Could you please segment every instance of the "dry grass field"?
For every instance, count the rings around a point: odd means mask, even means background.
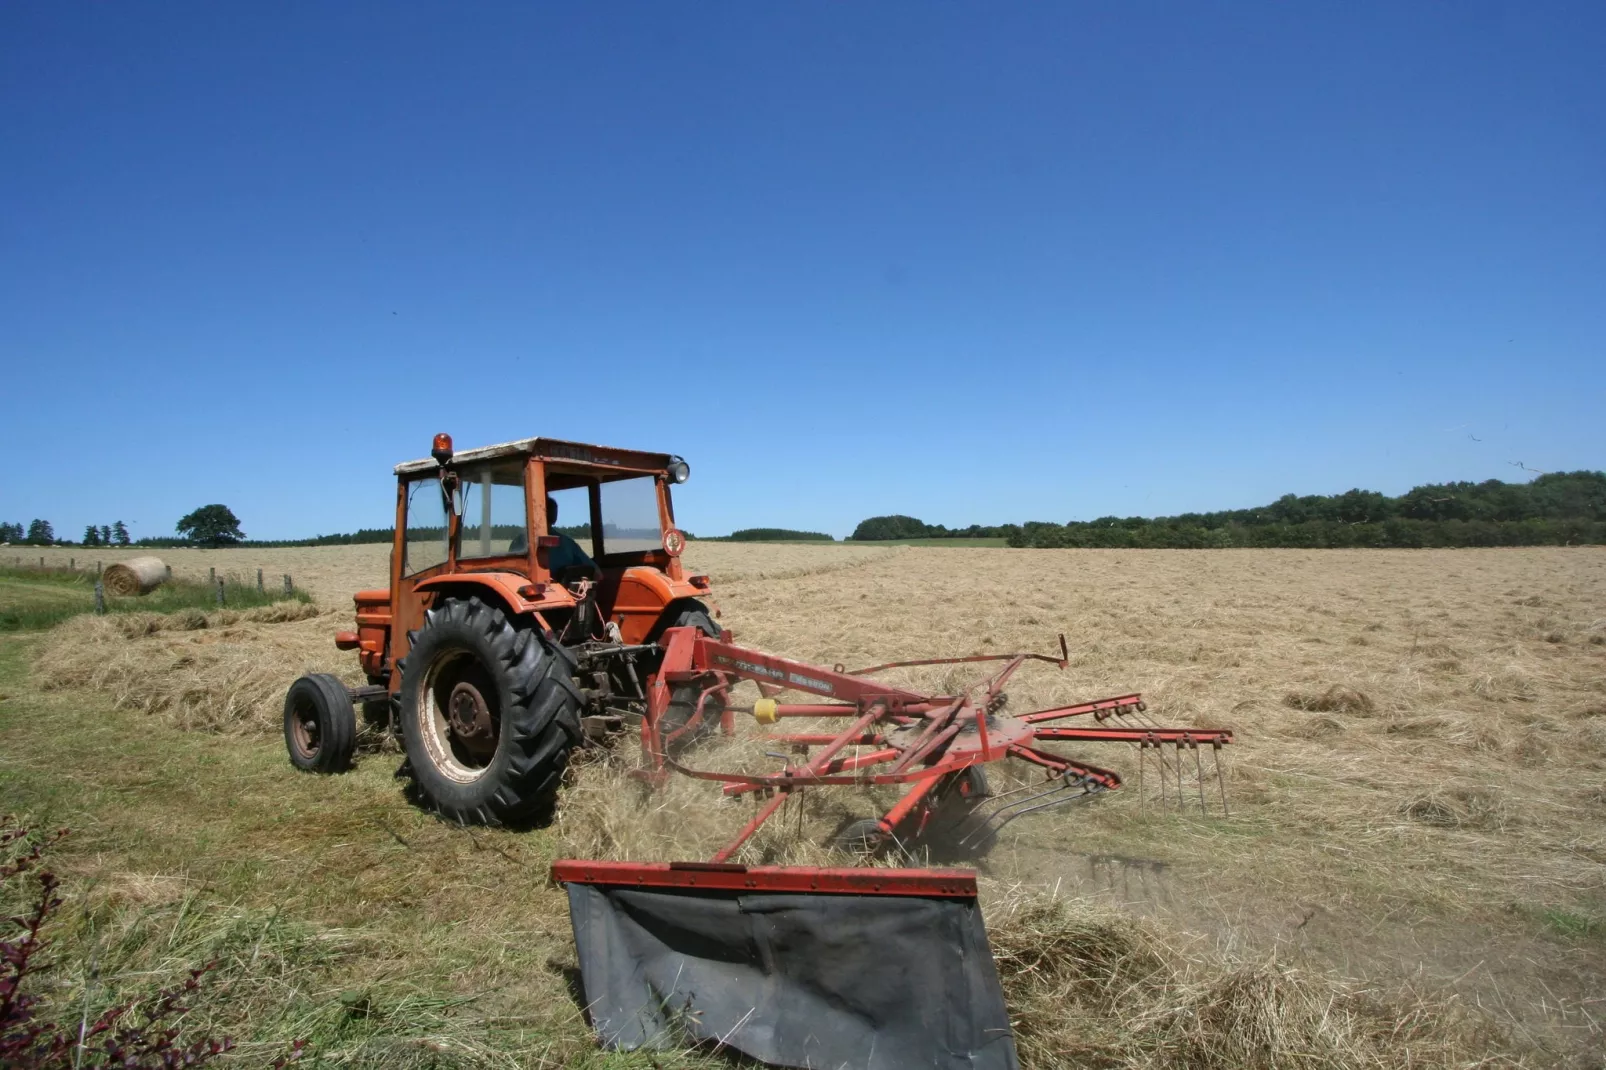
[[[1011,689],[1012,709],[1142,690],[1156,721],[1235,729],[1224,773],[1232,815],[1180,812],[1138,798],[1134,752],[1103,746],[1075,752],[1124,774],[1130,790],[1014,823],[980,866],[1001,963],[1031,1065],[1309,1066],[1473,1065],[1482,1059],[1599,1068],[1606,1036],[1606,555],[1594,548],[1430,551],[1067,551],[692,544],[689,563],[713,576],[723,624],[754,646],[828,664],[1054,648],[1065,633],[1072,666],[1025,670]],[[387,1009],[352,1024],[306,1026],[337,1065],[399,1065],[386,1021],[407,1036],[408,1065],[554,1065],[594,1059],[562,974],[567,935],[560,897],[538,883],[549,858],[575,852],[697,859],[744,818],[689,782],[645,801],[623,778],[620,758],[583,763],[554,829],[521,835],[445,828],[406,805],[381,747],[348,776],[326,780],[292,774],[275,741],[284,685],[307,669],[355,674],[328,638],[345,621],[350,591],[384,582],[385,547],[163,552],[178,571],[290,572],[328,608],[307,620],[255,611],[187,619],[79,618],[46,635],[7,640],[0,809],[84,829],[63,867],[97,889],[85,901],[160,912],[202,890],[207,910],[295,917],[300,940],[333,956],[298,986],[292,952],[250,998],[303,1008],[265,1034],[281,1037],[347,986]],[[823,793],[798,816],[807,838],[865,800]],[[117,725],[128,762],[109,738],[74,750],[63,739],[94,724]],[[1039,960],[1039,946],[1053,947],[1084,965]],[[417,955],[439,964],[421,980]],[[1186,1031],[1216,1039],[1190,1049]]]

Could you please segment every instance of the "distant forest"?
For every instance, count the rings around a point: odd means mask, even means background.
[[[860,541],[919,538],[1003,537],[1011,547],[1188,548],[1269,547],[1435,547],[1606,544],[1606,473],[1595,471],[1544,474],[1527,483],[1507,483],[1496,480],[1425,485],[1397,497],[1356,489],[1337,495],[1284,496],[1271,504],[1255,508],[1152,518],[1106,516],[1094,521],[1044,522],[952,529],[904,516],[873,517],[861,523],[849,539]]]
[[[1090,521],[1032,521],[1021,524],[951,528],[904,515],[877,516],[861,521],[848,540],[860,542],[921,539],[1005,539],[1008,546],[1045,548],[1416,547],[1509,546],[1606,544],[1606,471],[1547,473],[1523,484],[1494,480],[1423,485],[1397,497],[1357,489],[1336,495],[1286,495],[1262,507],[1152,518],[1107,516]],[[379,528],[294,540],[246,540],[235,545],[266,547],[303,547],[392,542],[392,528]],[[829,534],[769,527],[743,529],[704,541],[763,542],[834,541]],[[0,524],[0,542],[42,545],[73,545],[56,537],[48,522],[36,519],[31,525]],[[166,547],[194,545],[181,537],[137,539],[137,546]],[[577,539],[589,539],[589,524],[556,529]]]

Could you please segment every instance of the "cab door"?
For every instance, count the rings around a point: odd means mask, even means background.
[[[393,619],[391,637],[392,664],[406,656],[409,649],[408,633],[423,626],[424,616],[434,597],[432,592],[416,592],[417,583],[448,570],[452,564],[448,516],[439,481],[435,472],[401,483],[397,536],[392,555],[392,589]],[[391,690],[399,689],[399,679],[393,675]]]

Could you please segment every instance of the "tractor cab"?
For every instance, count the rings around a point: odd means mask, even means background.
[[[420,627],[429,608],[443,598],[476,596],[512,617],[526,619],[567,647],[592,642],[646,644],[688,611],[704,610],[696,600],[710,589],[707,576],[687,576],[679,558],[687,540],[674,524],[671,488],[689,478],[689,466],[678,456],[534,438],[456,452],[448,435],[437,435],[431,457],[397,465],[398,492],[389,588],[357,593],[358,631],[339,635],[337,645],[358,650],[367,674],[394,693],[398,686],[389,668],[408,653],[409,633]]]

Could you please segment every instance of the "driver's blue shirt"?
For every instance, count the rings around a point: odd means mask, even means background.
[[[556,573],[566,568],[581,566],[595,568],[595,563],[580,547],[574,539],[566,534],[558,533],[559,544],[548,551],[548,563],[551,572]]]

